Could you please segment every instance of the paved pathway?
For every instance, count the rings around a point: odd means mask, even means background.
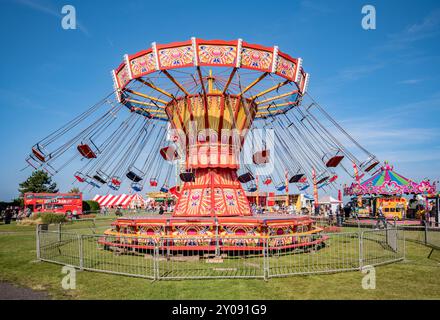
[[[42,291],[38,291],[28,288],[16,286],[12,284],[5,282],[0,282],[0,300],[46,300],[50,299],[47,293]]]

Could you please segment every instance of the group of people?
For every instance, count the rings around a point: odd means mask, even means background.
[[[12,220],[20,221],[21,220],[25,218],[29,218],[32,214],[32,210],[28,207],[29,208],[22,208],[15,206],[9,206],[2,210],[0,214],[0,218],[3,220],[5,224],[10,224]]]
[[[347,216],[342,205],[338,205],[335,209],[329,204],[322,204],[315,208],[315,216],[318,216],[327,217],[328,222],[331,226],[332,225],[336,222],[337,226],[342,226],[343,221],[348,217]]]
[[[272,213],[291,214],[298,214],[296,211],[295,207],[291,204],[287,206],[284,204],[279,205],[277,204],[271,207],[267,207],[259,205],[257,205],[254,203],[251,204],[251,209],[252,213],[257,215],[262,214]]]
[[[170,203],[160,204],[162,203],[149,203],[146,208],[146,211],[154,213],[155,212],[159,212],[159,214],[162,214],[166,212],[173,212],[175,207],[174,204]]]
[[[166,212],[172,212],[174,209],[174,205],[170,204],[159,204],[153,203],[148,205],[145,209],[140,207],[131,208],[131,209],[124,211],[127,212],[136,213],[140,211],[145,211],[149,213],[159,213],[157,214],[162,215]],[[123,207],[119,206],[116,206],[114,211],[115,215],[119,217],[123,216],[124,212]],[[106,216],[110,214],[110,209],[107,207],[101,207],[100,210],[100,214],[104,216]]]

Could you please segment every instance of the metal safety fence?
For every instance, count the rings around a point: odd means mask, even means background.
[[[68,233],[70,232],[43,230],[37,227],[37,256],[39,260],[72,266],[80,269],[101,272],[140,277],[158,280],[165,279],[250,278],[268,279],[274,277],[337,272],[359,270],[368,265],[373,266],[398,261],[404,259],[405,241],[403,230],[391,229],[321,234],[319,238],[309,235],[286,238],[286,236],[248,237],[186,237],[182,239],[167,237],[127,235],[123,236]]]
[[[419,243],[436,249],[440,249],[440,227],[432,227],[426,224],[425,225],[415,226],[396,226],[400,230],[405,230],[405,239],[408,241]]]

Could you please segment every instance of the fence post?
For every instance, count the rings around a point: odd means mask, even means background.
[[[359,233],[359,270],[362,270],[363,266],[363,235],[364,231]]]
[[[440,222],[439,219],[440,221],[440,196],[438,195],[437,194],[435,201],[436,205],[434,206],[436,206],[435,219],[435,226],[438,227]]]
[[[79,266],[80,270],[83,270],[84,268],[84,264],[83,247],[82,235],[78,235],[79,247]]]
[[[40,248],[41,250],[40,243],[40,226],[41,225],[37,224],[36,229],[36,248],[37,260],[41,260],[41,253]]]
[[[264,280],[267,281],[269,276],[269,254],[268,245],[269,243],[268,238],[269,240],[268,236],[266,236],[264,237],[263,246],[263,266]]]
[[[403,246],[403,260],[406,260],[406,237],[405,228],[402,229]]]
[[[158,242],[155,242],[155,244],[153,252],[153,274],[154,280],[158,280],[159,278],[159,262],[158,264],[159,256],[159,247],[160,243],[162,240],[162,238],[159,238]],[[167,239],[166,241],[168,241]]]
[[[62,239],[61,234],[61,223],[59,223],[57,227],[58,237],[58,242],[61,242],[61,237]]]
[[[427,245],[428,243],[428,224],[426,220],[424,222],[425,227],[424,238],[424,244]]]

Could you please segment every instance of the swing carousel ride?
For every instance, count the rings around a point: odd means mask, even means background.
[[[385,161],[383,165],[369,178],[361,183],[359,178],[349,186],[344,186],[344,195],[358,198],[358,206],[362,206],[363,202],[361,197],[365,197],[366,202],[373,209],[370,215],[369,210],[365,210],[363,215],[359,214],[359,217],[368,218],[372,215],[377,215],[377,207],[382,207],[384,216],[388,219],[393,219],[395,218],[400,220],[404,218],[407,204],[406,199],[402,196],[407,195],[428,195],[436,193],[436,183],[426,179],[419,182],[406,178],[398,173],[394,171],[394,167]]]
[[[171,237],[176,248],[210,248],[214,236],[222,238],[222,246],[228,250],[239,250],[245,246],[251,246],[258,250],[263,250],[259,240],[262,236],[277,235],[275,247],[284,248],[305,247],[322,243],[325,239],[310,217],[290,215],[254,215],[244,191],[253,192],[259,189],[256,176],[265,188],[274,188],[279,192],[287,192],[291,184],[302,190],[312,187],[325,189],[334,188],[338,178],[337,168],[351,175],[348,169],[352,163],[365,172],[371,172],[380,162],[343,129],[307,92],[310,75],[303,70],[301,58],[294,58],[274,47],[267,47],[248,43],[240,39],[232,41],[192,39],[187,41],[160,45],[153,43],[151,48],[124,57],[123,61],[112,73],[115,90],[102,100],[33,146],[27,161],[30,166],[55,174],[66,167],[77,164],[73,179],[86,188],[108,188],[115,190],[128,185],[136,193],[147,187],[173,193],[177,198],[174,212],[170,215],[117,219],[105,234],[133,236],[132,245],[148,249],[152,244],[141,240],[143,235],[149,238]]]

